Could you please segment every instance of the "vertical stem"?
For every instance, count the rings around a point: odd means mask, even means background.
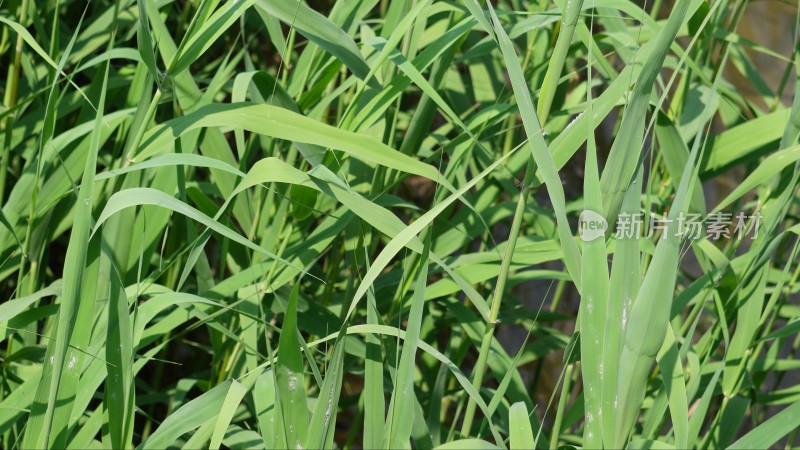
[[[504,256],[502,260],[499,274],[493,295],[489,318],[483,337],[473,376],[473,386],[477,392],[482,384],[491,343],[496,326],[500,307],[510,269],[510,266],[520,229],[527,202],[527,194],[536,169],[533,159],[531,158],[528,163],[525,174],[522,189],[519,196]],[[469,435],[475,413],[476,403],[472,401],[468,401],[461,432],[463,437]]]
[[[550,450],[556,450],[558,447],[559,435],[567,400],[570,392],[574,363],[567,366],[565,373],[555,419],[552,429],[552,433],[550,443]]]
[[[504,256],[501,265],[493,296],[489,319],[485,330],[473,375],[473,386],[478,393],[482,384],[491,344],[508,275],[527,202],[527,195],[536,172],[536,166],[534,160],[530,158],[527,165],[522,186],[515,211]],[[558,79],[563,69],[565,56],[560,56],[570,44],[583,0],[571,0],[567,5],[562,16],[562,21],[569,26],[568,30],[560,35],[555,45],[553,62],[545,76],[545,85],[550,85],[550,88],[544,88],[540,100],[541,109],[538,114],[542,128],[546,124]],[[476,406],[475,402],[468,400],[467,408],[462,426],[462,437],[470,434]]]
[[[23,40],[21,35],[17,35],[14,58],[10,71],[10,77],[7,81],[7,87],[4,102],[7,109],[12,109],[16,106],[19,82],[21,58],[23,47]],[[10,126],[16,114],[11,113],[4,120],[0,129],[5,130],[5,134],[2,152],[2,158],[0,158],[0,203],[2,203],[4,198],[6,180],[10,158],[11,130]],[[20,16],[19,23],[24,26],[27,15],[27,0],[22,0],[20,7]]]
[[[147,129],[147,127],[153,118],[163,92],[158,87],[145,114],[145,116],[137,130],[133,140],[128,150],[128,154],[125,156],[126,160],[122,166],[128,166],[132,161],[136,151],[141,143],[144,134]]]

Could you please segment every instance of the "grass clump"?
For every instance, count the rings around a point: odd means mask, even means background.
[[[743,30],[761,24],[746,1],[598,2],[396,0],[300,1],[251,0],[46,2],[0,2],[0,59],[5,80],[0,114],[0,356],[0,436],[2,448],[718,448],[794,447],[800,422],[798,273],[800,152],[800,104],[796,39],[783,49],[757,43]],[[774,77],[761,74],[765,56],[779,69]],[[782,5],[795,20],[798,6]]]

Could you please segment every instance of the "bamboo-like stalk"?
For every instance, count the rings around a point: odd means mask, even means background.
[[[514,251],[521,229],[523,216],[526,210],[527,200],[531,185],[537,169],[535,160],[533,156],[528,161],[516,205],[510,231],[491,302],[491,309],[479,350],[478,357],[473,373],[473,387],[478,391],[482,384],[492,339],[497,325],[498,317]],[[557,80],[563,70],[566,52],[569,47],[582,3],[580,0],[573,0],[563,13],[563,22],[571,25],[559,37],[555,45],[553,65],[548,70],[549,78],[545,77],[545,85],[550,87],[543,90],[540,105],[544,105],[544,111],[540,113],[538,122],[533,116],[534,127],[543,128],[547,121],[551,104],[556,91]],[[471,400],[467,406],[462,427],[462,435],[466,436],[470,433],[476,405]],[[486,3],[495,19],[495,27],[500,27],[491,5]],[[501,27],[498,31],[499,38],[503,40],[504,32]],[[526,131],[532,140],[531,131],[526,122]],[[530,105],[531,111],[534,106]],[[517,92],[518,96],[522,94]]]
[[[535,164],[531,158],[527,166],[523,183],[517,202],[511,228],[509,232],[509,237],[501,264],[492,299],[489,320],[486,325],[473,375],[473,387],[478,391],[482,384],[491,344],[498,321],[497,321],[513,254],[520,231],[523,217],[525,211],[530,183],[535,173]],[[466,410],[461,432],[463,436],[468,436],[472,426],[476,405],[473,401],[469,401]]]

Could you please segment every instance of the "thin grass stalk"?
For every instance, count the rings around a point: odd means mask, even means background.
[[[544,126],[546,123],[564,65],[580,14],[583,4],[583,0],[566,0],[566,5],[563,11],[561,25],[559,33],[541,88],[537,107],[540,123]]]
[[[21,58],[23,50],[23,40],[22,36],[18,34],[15,44],[13,62],[10,69],[10,76],[7,83],[4,104],[10,110],[16,107],[20,74]],[[7,175],[9,168],[11,137],[12,124],[16,115],[15,113],[5,118],[0,129],[4,131],[4,137],[2,154],[0,157],[0,202],[4,202]],[[24,26],[27,16],[28,0],[21,0],[20,7],[20,18],[19,23]]]
[[[485,329],[473,375],[473,386],[478,392],[482,384],[490,348],[497,322],[512,259],[521,228],[522,218],[526,209],[527,201],[527,195],[536,172],[536,165],[533,155],[527,164],[520,192],[515,210],[504,256],[502,260],[498,277],[493,295],[489,318]],[[520,111],[524,114],[529,110],[533,111],[532,123],[524,122],[525,128],[530,140],[535,134],[534,127],[542,128],[547,118],[545,115],[541,126],[536,119],[536,113],[530,100],[528,92],[516,92],[517,87],[527,89],[527,85],[516,79],[516,75],[522,73],[517,57],[492,7],[491,3],[487,3],[490,12],[506,59],[515,61],[517,66],[512,75],[512,84],[515,84],[515,91],[518,96],[518,103],[522,104]],[[476,406],[474,402],[468,401],[461,432],[463,437],[470,434]],[[555,88],[545,95],[554,96]],[[563,245],[568,246],[575,243],[563,241]],[[567,266],[571,262],[565,254]],[[549,188],[552,183],[547,183]],[[537,150],[533,150],[535,156]],[[570,251],[565,249],[566,254]],[[563,39],[567,39],[565,34]],[[552,97],[549,102],[552,103]]]
[[[478,392],[482,383],[491,344],[498,321],[500,307],[510,269],[511,262],[518,237],[521,229],[522,219],[526,209],[527,199],[530,184],[535,172],[535,166],[533,159],[529,159],[522,187],[520,192],[514,214],[507,244],[501,264],[492,299],[489,320],[485,329],[473,375],[473,386]],[[469,436],[476,406],[474,401],[468,400],[461,432],[462,436]]]
[[[568,364],[565,370],[562,387],[557,407],[556,414],[553,424],[550,442],[550,450],[557,450],[563,420],[566,409],[566,405],[570,395],[572,385],[571,385],[574,368],[574,364]]]

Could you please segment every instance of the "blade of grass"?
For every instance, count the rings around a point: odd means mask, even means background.
[[[108,61],[105,65],[102,85],[94,124],[95,128],[89,153],[87,157],[82,178],[83,182],[77,196],[75,217],[66,256],[63,292],[55,338],[50,344],[53,348],[52,357],[53,372],[47,378],[43,377],[36,395],[45,406],[42,416],[41,422],[34,422],[34,426],[28,429],[25,435],[25,446],[39,448],[50,447],[51,437],[66,438],[56,433],[63,433],[66,427],[66,423],[54,423],[54,414],[63,372],[66,365],[67,345],[76,326],[76,315],[78,310],[89,245],[92,216],[93,180],[99,148],[99,129],[103,126],[102,122],[109,68]]]
[[[540,90],[537,106],[539,120],[542,124],[546,123],[561,76],[567,54],[573,38],[577,22],[578,22],[583,5],[583,0],[567,0],[563,9],[561,24],[558,37],[549,62],[547,68]]]
[[[664,383],[665,390],[669,400],[669,407],[675,439],[675,448],[688,448],[689,406],[687,402],[687,394],[684,373],[674,333],[671,327],[668,327],[666,338],[657,359]]]
[[[263,372],[257,380],[253,390],[253,398],[257,414],[260,434],[263,439],[264,448],[276,448],[275,436],[276,432],[275,425],[275,388],[274,373],[272,369],[268,369]]]
[[[610,357],[606,357],[606,337],[619,332],[615,322],[610,329],[605,329],[608,322],[609,296],[609,278],[605,240],[605,232],[593,238],[589,234],[592,230],[585,230],[582,264],[581,298],[579,316],[581,335],[581,369],[584,386],[584,394],[586,414],[584,429],[584,446],[591,448],[602,448],[603,442],[610,439],[604,426],[608,412],[604,410],[605,366],[606,362],[617,363],[614,353],[609,351]],[[584,194],[584,210],[581,214],[581,220],[585,214],[588,219],[578,226],[586,226],[602,217],[602,200],[594,130],[589,128],[587,138],[587,153],[585,165]],[[588,114],[592,112],[592,101],[591,90],[587,90]],[[591,77],[591,59],[589,73]]]
[[[325,17],[299,1],[283,1],[277,2],[266,0],[257,0],[256,6],[277,18],[302,34],[325,50],[338,58],[359,78],[366,81],[369,68],[354,41],[342,29]],[[368,82],[372,88],[380,89],[380,86],[374,78],[370,78]]]
[[[679,245],[681,237],[677,234],[676,221],[679,214],[685,214],[688,203],[686,198],[693,188],[697,166],[700,139],[697,139],[682,176],[681,183],[669,212],[667,227],[656,245],[652,260],[630,311],[630,323],[625,332],[624,343],[620,359],[618,385],[618,405],[615,418],[615,447],[622,447],[627,440],[637,418],[641,404],[644,399],[648,376],[656,355],[663,343],[669,324],[669,313],[675,287],[679,257]]]
[[[779,440],[788,434],[800,427],[800,402],[797,402],[786,408],[751,431],[728,447],[728,449],[770,448]]]
[[[409,414],[415,397],[413,379],[416,353],[424,309],[424,297],[426,284],[428,276],[428,254],[430,250],[432,230],[429,230],[425,242],[425,246],[419,261],[419,267],[412,297],[411,309],[408,316],[404,343],[397,369],[397,373],[386,422],[387,423],[381,447],[387,449],[408,447],[411,434],[413,414]]]
[[[229,0],[200,25],[196,32],[185,35],[185,43],[181,42],[178,52],[172,60],[167,70],[167,76],[174,77],[184,71],[204,53],[218,38],[224,32],[248,9],[254,4],[256,0]]]
[[[299,291],[299,284],[296,284],[292,291],[284,318],[282,330],[278,349],[275,381],[281,395],[279,396],[281,417],[278,423],[282,425],[283,431],[279,426],[277,431],[284,434],[287,445],[293,448],[305,448],[309,431],[309,422],[305,383],[303,358],[301,353],[299,331],[297,327],[297,299]]]
[[[222,442],[236,411],[240,404],[242,399],[248,391],[247,387],[234,380],[220,409],[219,414],[213,424],[213,433],[210,438],[210,444],[209,448],[214,449],[220,449]]]
[[[605,216],[608,223],[616,222],[624,195],[641,163],[646,112],[653,87],[669,50],[684,20],[690,5],[691,0],[678,0],[665,25],[656,38],[654,49],[642,63],[642,70],[637,80],[623,116],[619,131],[610,151],[606,167],[601,178]]]
[[[134,355],[133,344],[133,332],[129,312],[129,303],[116,268],[109,258],[107,263],[111,266],[110,271],[110,290],[109,297],[108,342],[106,348],[106,363],[108,374],[104,401],[108,412],[108,420],[112,446],[116,448],[133,448],[132,444],[135,397],[134,383],[132,377],[132,367]]]
[[[367,347],[366,352],[364,390],[364,437],[363,444],[364,448],[380,448],[382,439],[382,430],[385,430],[385,415],[386,408],[384,394],[384,387],[383,372],[384,367],[380,337],[369,333],[365,338]],[[367,293],[367,323],[373,325],[379,324],[378,314],[374,290],[370,289]]]
[[[536,448],[536,446],[529,418],[527,409],[524,403],[520,402],[513,404],[509,409],[509,423],[510,447],[512,450],[523,449],[531,449]]]
[[[183,405],[164,420],[155,432],[151,435],[137,448],[142,449],[152,449],[165,448],[171,445],[180,437],[186,433],[196,429],[209,421],[218,417],[233,386],[236,381],[228,380],[218,385],[196,398]]]

